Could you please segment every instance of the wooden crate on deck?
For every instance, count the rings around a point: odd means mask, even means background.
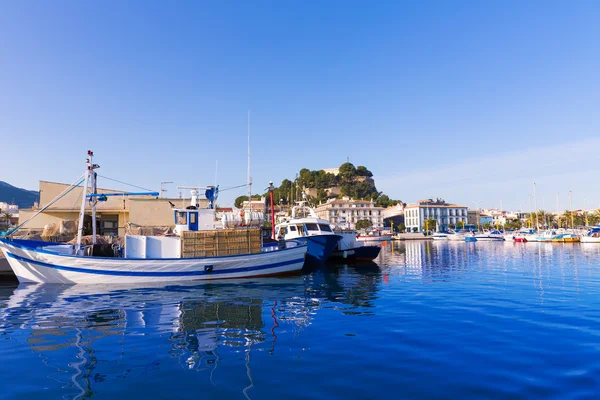
[[[229,230],[193,231],[184,231],[181,235],[181,254],[182,258],[210,257],[232,255],[259,253],[262,248],[262,237],[260,229],[233,229]]]

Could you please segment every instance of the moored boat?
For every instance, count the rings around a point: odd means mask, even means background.
[[[498,231],[484,231],[484,232],[476,234],[474,236],[477,240],[478,241],[505,241],[504,237],[502,233]]]
[[[276,225],[275,230],[277,239],[286,241],[291,240],[295,240],[307,244],[308,248],[306,258],[307,264],[317,265],[325,262],[332,254],[336,246],[342,237],[341,235],[335,233],[328,221],[318,218],[314,210],[306,205],[305,201],[301,201],[298,205],[293,207],[291,218],[283,221]]]
[[[595,227],[590,230],[584,235],[580,238],[581,243],[600,243],[600,227]]]
[[[431,236],[433,240],[449,240],[449,233],[440,232],[436,232]]]
[[[381,248],[379,245],[368,245],[364,242],[358,241],[356,239],[356,232],[352,230],[337,231],[336,229],[335,233],[342,236],[341,240],[337,244],[330,258],[334,260],[361,261],[371,261],[379,255]]]
[[[558,242],[559,243],[573,243],[580,242],[580,238],[577,234],[571,233],[563,233],[553,237],[551,241],[554,243]]]
[[[148,195],[158,196],[158,192],[114,193],[96,193],[96,182],[98,165],[92,162],[93,153],[88,150],[87,169],[82,177],[33,216],[38,215],[68,193],[83,183],[82,202],[76,244],[60,244],[37,241],[14,239],[13,235],[26,221],[10,232],[7,238],[0,239],[0,246],[18,280],[29,283],[87,283],[94,284],[171,282],[253,277],[283,274],[296,272],[303,268],[307,246],[297,242],[291,242],[275,248],[263,248],[260,229],[215,230],[214,203],[218,194],[218,187],[212,186],[204,188],[210,205],[208,209],[199,209],[196,195],[192,194],[192,204],[182,209],[173,208],[177,235],[169,236],[155,236],[125,235],[124,247],[97,243],[96,232],[96,203],[105,201],[108,196]],[[92,209],[92,235],[91,244],[83,245],[82,238],[85,209],[89,203]]]

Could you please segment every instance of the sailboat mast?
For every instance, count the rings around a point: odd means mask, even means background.
[[[251,176],[251,168],[250,143],[250,111],[248,111],[247,129],[248,143],[247,148],[248,146],[248,154],[247,158],[248,158],[247,164],[248,162],[247,169],[248,169],[247,174],[248,192],[249,202],[251,199],[251,187],[252,183]]]
[[[535,216],[536,226],[536,230],[540,229],[539,228],[538,213],[537,207],[536,188],[536,184],[535,182],[533,183],[534,201]]]
[[[250,110],[248,110],[247,128],[248,144],[248,174],[247,178],[248,186],[248,208],[249,208],[247,217],[249,222],[245,225],[249,226],[252,220],[252,197],[251,192],[252,192],[251,188],[252,184],[251,171],[250,145]]]
[[[571,227],[573,230],[574,226],[574,219],[572,203],[572,190],[569,191],[570,202],[570,206],[569,204],[570,209],[571,219]]]

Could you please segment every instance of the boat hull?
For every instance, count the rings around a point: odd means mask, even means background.
[[[336,246],[342,237],[339,235],[314,235],[303,237],[296,240],[306,243],[308,248],[306,254],[306,265],[309,266],[322,265],[331,256]]]
[[[380,242],[387,241],[391,240],[392,236],[390,235],[383,235],[379,236],[359,236],[356,241],[371,242]]]
[[[85,257],[62,255],[28,246],[24,242],[18,243],[0,239],[0,246],[18,280],[24,283],[72,283],[91,284],[175,282],[254,277],[288,274],[300,271],[304,265],[307,246],[300,246],[281,250],[245,255],[181,259],[136,259]]]
[[[380,246],[361,246],[350,249],[334,251],[330,258],[335,261],[371,261],[375,259],[379,255],[381,248]]]
[[[581,243],[600,243],[600,237],[583,236],[580,240]]]

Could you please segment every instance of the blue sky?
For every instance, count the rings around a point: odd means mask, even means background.
[[[111,1],[96,3],[79,1],[35,2],[3,2],[0,18],[0,136],[5,144],[0,179],[21,187],[36,189],[39,180],[72,182],[81,172],[86,149],[94,149],[101,174],[158,190],[160,181],[174,181],[180,185],[214,184],[216,159],[219,163],[218,180],[222,187],[245,184],[247,111],[251,110],[252,172],[255,190],[291,177],[302,167],[313,169],[339,166],[348,156],[355,165],[367,165],[374,173],[378,189],[407,202],[433,196],[469,206],[523,208],[536,181],[539,201],[554,211],[558,191],[562,209],[568,205],[568,191],[572,189],[574,207],[600,207],[600,78],[600,2],[590,1],[514,1],[316,2],[201,2]],[[245,189],[223,192],[219,203],[226,206]]]

